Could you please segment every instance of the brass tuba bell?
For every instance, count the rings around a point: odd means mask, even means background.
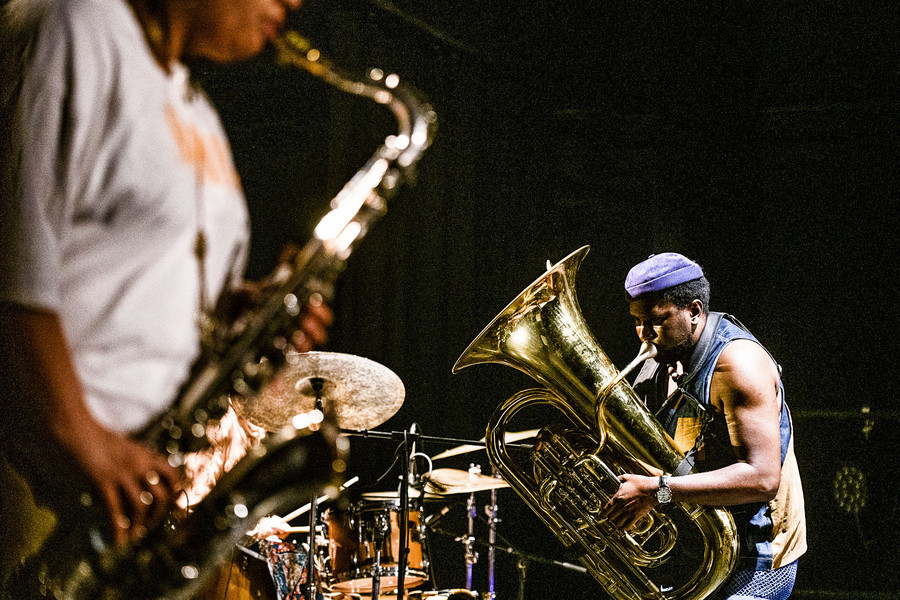
[[[674,472],[684,456],[625,380],[626,373],[655,354],[655,347],[648,343],[623,372],[619,374],[583,320],[574,288],[575,275],[590,247],[584,246],[553,266],[512,301],[471,343],[454,365],[453,372],[476,363],[502,363],[524,372],[546,387],[524,390],[509,398],[495,410],[486,432],[487,453],[494,467],[567,548],[578,545],[581,562],[611,597],[618,599],[701,600],[710,596],[729,577],[737,558],[738,542],[733,518],[726,509],[676,502],[665,509],[655,508],[632,528],[624,531],[598,515],[620,484],[618,476],[624,473],[653,475]],[[568,422],[544,427],[530,456],[532,467],[529,471],[511,459],[504,442],[509,422],[522,408],[545,405],[559,410]]]

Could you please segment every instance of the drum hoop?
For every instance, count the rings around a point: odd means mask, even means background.
[[[360,512],[382,510],[387,509],[393,511],[400,511],[400,503],[399,499],[363,499],[350,508],[350,512]],[[421,512],[422,506],[411,498],[409,501],[409,508],[410,512]]]
[[[334,581],[339,583],[356,580],[363,580],[372,579],[373,574],[371,569],[363,569],[357,568],[357,569],[338,574],[333,575]],[[381,566],[381,577],[399,577],[399,566],[395,566],[396,562]],[[407,569],[406,578],[427,578],[427,573],[419,569]]]

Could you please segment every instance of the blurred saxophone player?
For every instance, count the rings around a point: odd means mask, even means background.
[[[629,474],[621,475],[621,485],[602,513],[618,526],[628,528],[659,503],[680,502],[729,507],[738,528],[741,555],[736,570],[716,596],[733,600],[788,598],[794,585],[798,559],[807,550],[803,493],[793,447],[793,430],[782,383],[780,368],[768,351],[733,316],[709,311],[709,284],[699,264],[675,252],[653,255],[630,270],[624,283],[639,340],[652,342],[659,349],[656,359],[647,360],[633,385],[687,457],[678,473],[652,477]]]
[[[8,584],[26,557],[37,552],[56,522],[64,521],[66,506],[85,501],[86,487],[105,512],[116,543],[135,539],[161,519],[182,488],[181,475],[161,457],[130,438],[170,404],[201,351],[201,327],[224,294],[242,285],[249,230],[245,201],[222,125],[210,101],[190,78],[185,59],[196,56],[226,62],[253,57],[280,33],[289,12],[299,7],[301,0],[11,0],[3,5],[0,32],[2,103],[0,110],[0,335],[4,372],[0,434],[0,589]],[[310,305],[298,320],[299,350],[306,351],[324,342],[332,316],[326,304]]]

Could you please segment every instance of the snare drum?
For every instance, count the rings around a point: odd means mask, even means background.
[[[369,500],[364,499],[343,515],[328,513],[330,573],[331,590],[347,594],[371,594],[377,544],[376,539],[381,539],[380,574],[380,588],[382,593],[397,590],[399,581],[400,524],[401,516],[399,499]],[[420,585],[428,579],[427,572],[428,565],[419,525],[419,511],[411,507],[408,514],[407,546],[409,550],[404,587],[409,589]]]

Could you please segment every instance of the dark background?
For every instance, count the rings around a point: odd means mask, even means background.
[[[553,262],[584,245],[592,246],[576,282],[584,319],[615,364],[623,366],[638,348],[621,284],[630,266],[657,251],[680,251],[701,263],[713,285],[712,308],[736,314],[781,361],[796,427],[796,452],[804,479],[810,550],[801,561],[795,598],[889,598],[900,593],[897,477],[896,318],[897,77],[900,12],[893,1],[696,2],[568,2],[307,0],[292,25],[315,40],[336,62],[356,73],[373,66],[396,72],[428,95],[439,117],[437,136],[419,165],[417,185],[405,188],[351,258],[333,304],[338,319],[327,350],[369,357],[399,374],[407,390],[404,406],[378,430],[402,431],[415,422],[426,435],[479,439],[496,405],[532,381],[508,366],[482,365],[451,375],[453,362],[491,318]],[[376,105],[332,91],[303,73],[276,67],[270,54],[239,66],[198,65],[196,70],[221,111],[250,203],[255,232],[250,276],[267,273],[284,241],[304,243],[330,199],[396,126]],[[500,534],[510,545],[541,557],[571,560],[512,490],[500,490]],[[603,595],[591,578],[534,562],[527,571],[526,598],[594,598]],[[375,483],[391,467],[395,442],[353,439],[350,470],[372,489],[395,489],[397,470]],[[438,588],[462,587],[466,581],[462,546],[446,536],[430,536]],[[497,558],[497,597],[514,599],[518,592],[516,561],[503,554]],[[435,467],[491,469],[483,451],[435,463]],[[849,505],[837,474],[861,473],[860,495]],[[464,509],[449,513],[444,528],[464,532]],[[486,590],[485,552],[475,568],[475,589]],[[544,416],[533,416],[516,429],[536,427]],[[446,447],[433,442],[424,449],[432,456]]]

